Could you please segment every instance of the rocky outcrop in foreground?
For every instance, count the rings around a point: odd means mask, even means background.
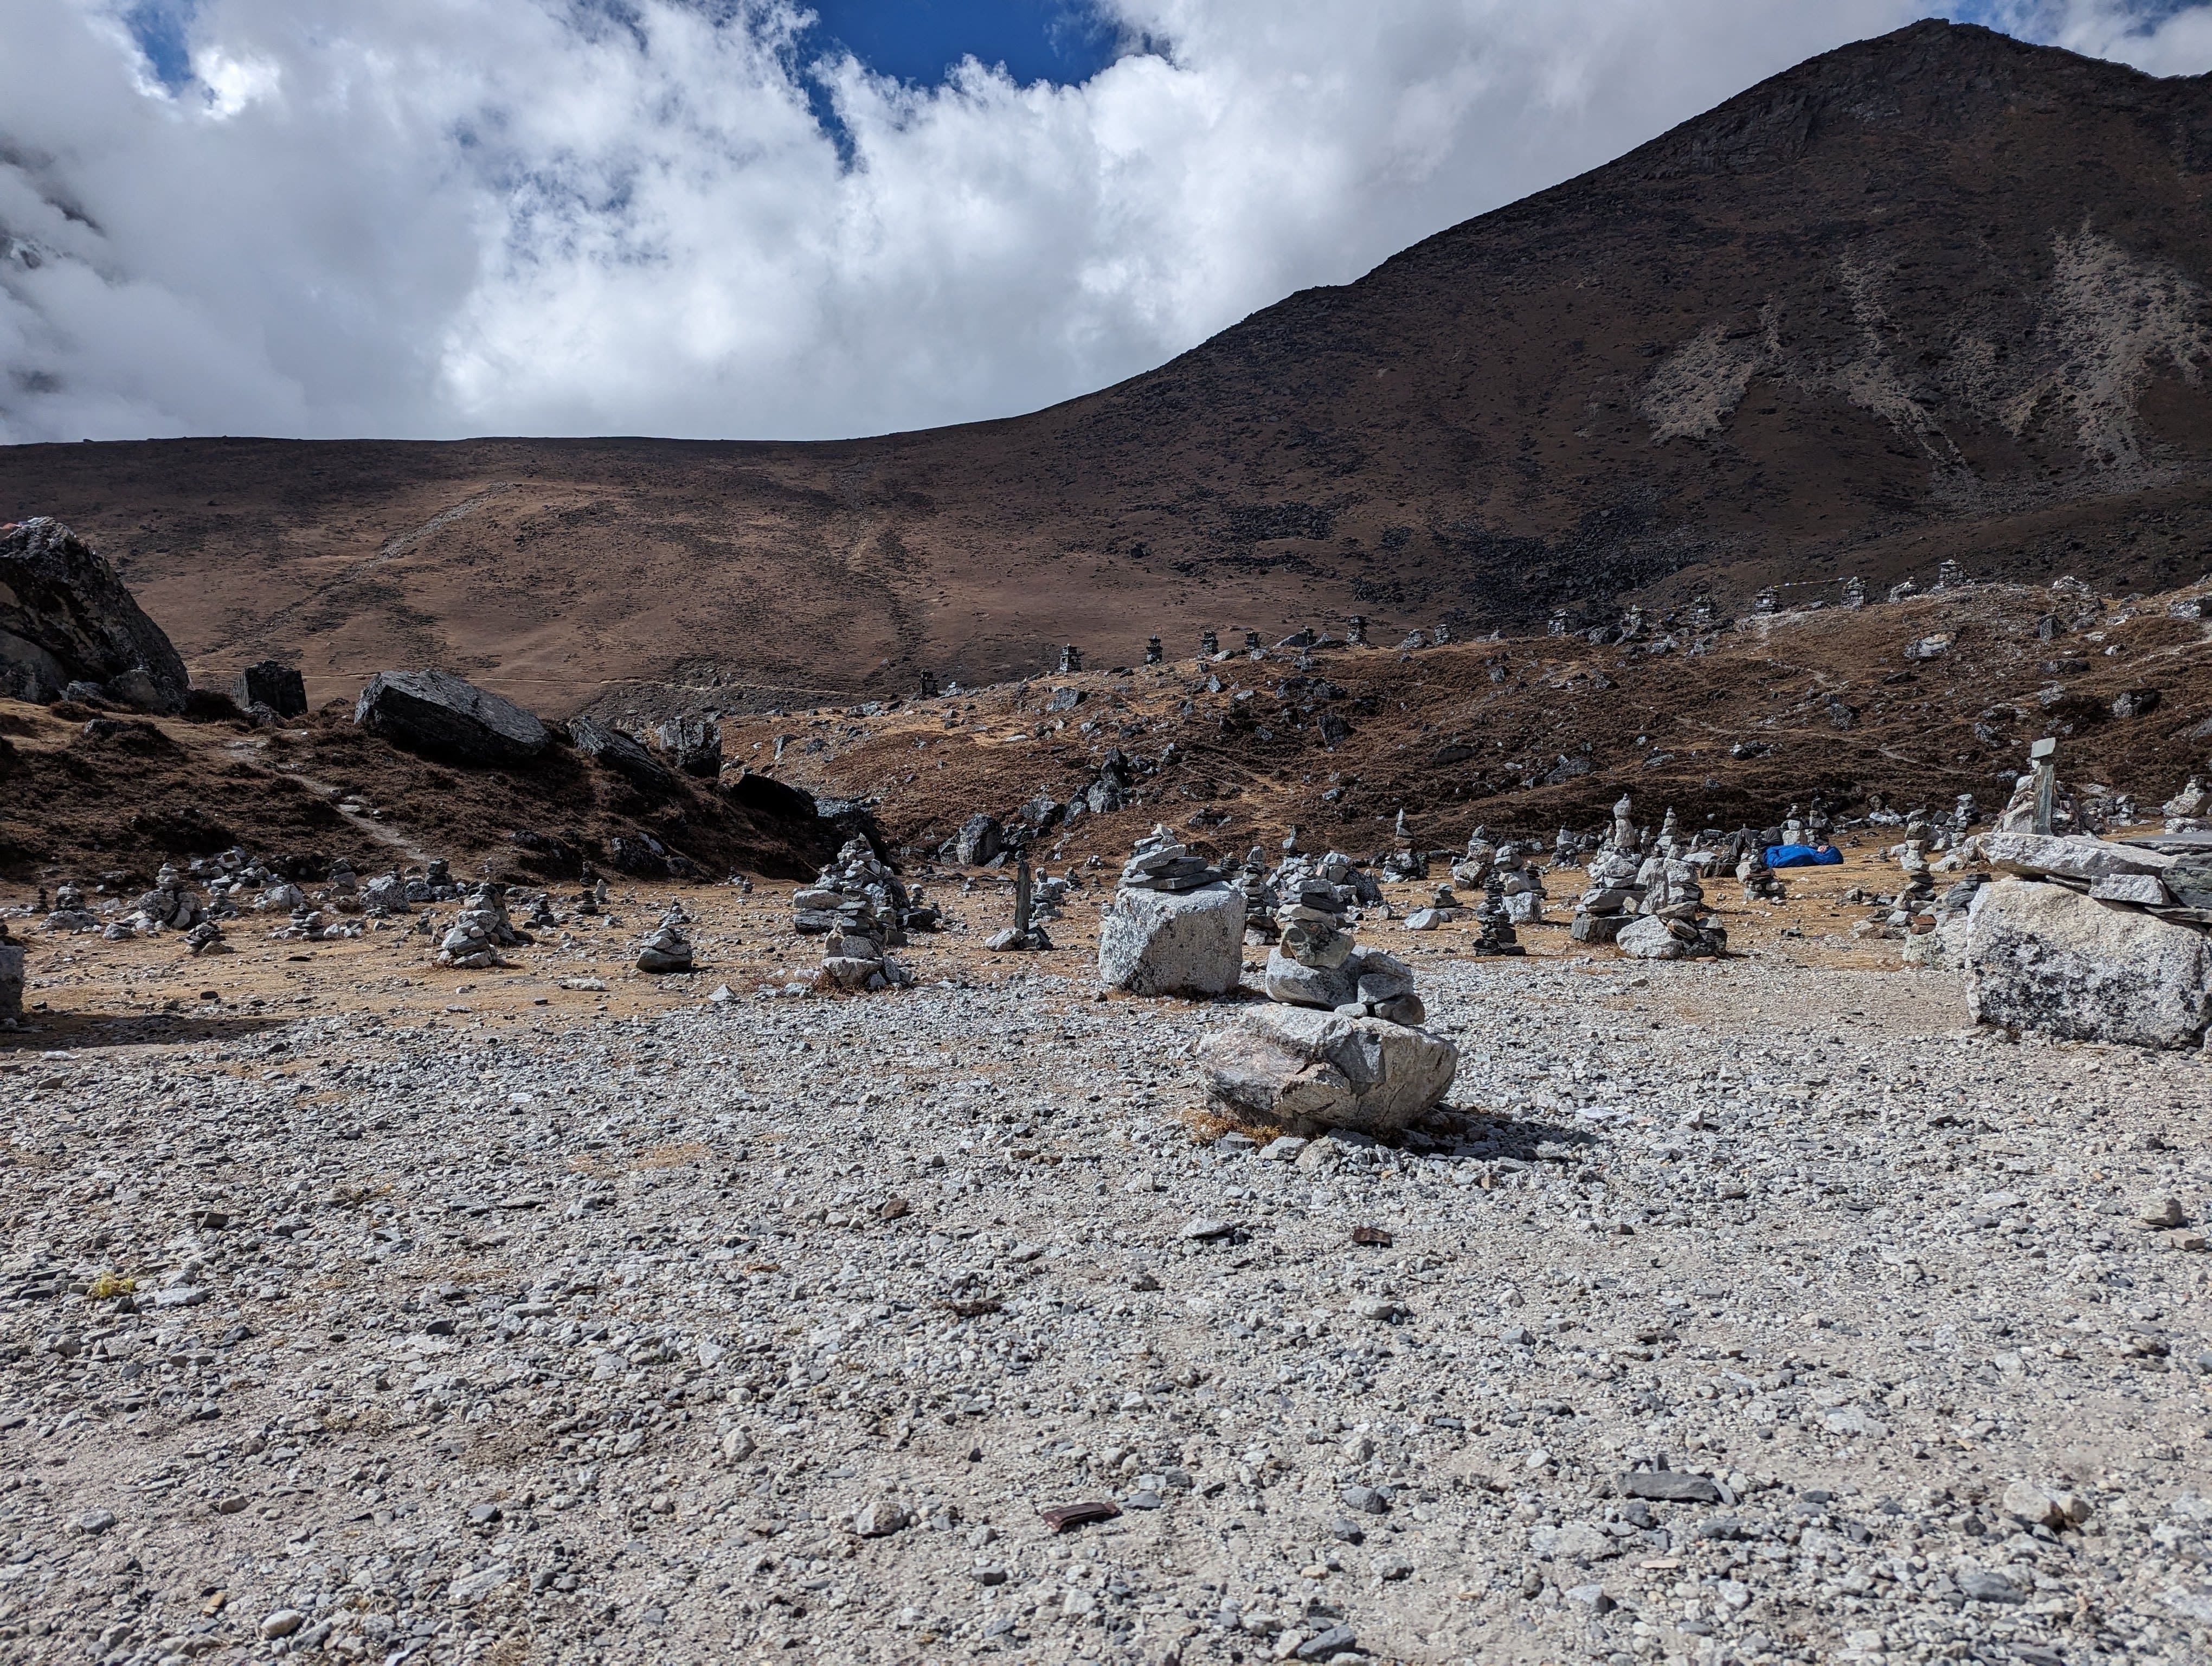
[[[185,666],[166,634],[145,614],[107,562],[57,520],[38,517],[0,529],[0,695],[51,704],[79,685],[94,696],[144,709],[166,712],[181,709],[191,685]]]

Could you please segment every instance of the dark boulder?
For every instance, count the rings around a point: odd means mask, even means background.
[[[526,761],[538,756],[549,743],[548,731],[537,717],[499,696],[442,671],[381,672],[363,690],[356,705],[355,723],[404,749],[465,764],[493,765]]]
[[[976,866],[987,864],[1004,849],[1004,829],[995,818],[980,812],[969,819],[959,830],[955,842],[955,860],[962,866]]]
[[[707,717],[683,716],[660,723],[652,731],[655,746],[674,766],[688,775],[711,780],[718,776],[724,763],[719,721]]]
[[[729,784],[725,790],[732,803],[756,815],[770,819],[811,822],[818,816],[817,800],[804,790],[757,772],[748,771]]]
[[[71,682],[99,683],[108,698],[145,709],[170,712],[182,709],[190,684],[185,665],[163,631],[142,611],[110,565],[62,524],[48,517],[38,517],[0,529],[0,694],[46,704],[54,702]]]
[[[241,671],[234,685],[231,696],[239,707],[249,709],[258,704],[267,708],[282,719],[302,715],[308,710],[303,680],[298,670],[274,660],[264,660]]]
[[[674,776],[635,739],[591,717],[581,714],[569,720],[565,727],[569,738],[579,751],[628,780],[633,786],[650,794],[665,796],[676,788]]]

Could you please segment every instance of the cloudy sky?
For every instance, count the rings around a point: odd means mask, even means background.
[[[204,434],[442,437],[491,433],[819,437],[933,425],[1030,410],[1145,370],[1296,288],[1347,281],[1419,237],[1595,166],[1800,58],[1936,10],[1914,0],[10,0],[0,11],[0,442]],[[2212,70],[2212,4],[2197,0],[1980,0],[1947,12],[2170,75]]]

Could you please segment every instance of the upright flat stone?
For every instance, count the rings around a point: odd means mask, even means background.
[[[1237,988],[1241,976],[1246,903],[1243,893],[1221,882],[1181,893],[1121,888],[1102,915],[1098,953],[1099,980],[1106,986],[1143,995],[1219,995]]]
[[[1230,1114],[1279,1122],[1289,1133],[1310,1135],[1333,1127],[1374,1135],[1398,1131],[1421,1117],[1442,1098],[1456,1075],[1457,1048],[1427,1031],[1370,1017],[1352,1017],[1273,1003],[1246,1009],[1229,1025],[1206,1035],[1197,1054],[1211,1104]]]
[[[20,1021],[22,1011],[22,997],[25,982],[26,948],[22,945],[0,939],[0,1022]]]
[[[2064,1039],[2172,1048],[2198,1045],[2212,1019],[2212,942],[2204,933],[2130,909],[2104,904],[2061,885],[2006,879],[1983,888],[1973,900],[1965,953],[1970,1012],[1978,1021],[2041,1031]]]
[[[500,696],[447,672],[426,670],[380,672],[363,690],[356,703],[354,722],[406,749],[465,763],[488,765],[526,761],[543,752],[550,736],[539,719]]]

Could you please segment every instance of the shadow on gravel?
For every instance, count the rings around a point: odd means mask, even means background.
[[[45,1051],[153,1045],[176,1045],[241,1040],[282,1028],[294,1021],[289,1016],[209,1016],[157,1014],[40,1013],[34,1025],[18,1030],[0,1030],[0,1059]]]

